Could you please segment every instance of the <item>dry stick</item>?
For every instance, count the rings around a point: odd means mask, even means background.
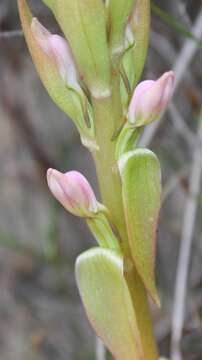
[[[170,66],[174,65],[173,64],[173,59],[177,59],[177,54],[175,50],[168,40],[163,36],[153,31],[151,31],[151,44],[152,46],[166,62]],[[174,104],[175,103],[171,103],[168,110],[170,115],[171,115],[171,119],[175,128],[188,142],[192,146],[195,141],[195,134],[191,131],[183,118],[179,112]],[[186,74],[186,80],[191,81],[192,79],[189,71]]]
[[[5,40],[9,39],[20,38],[24,37],[24,35],[23,30],[19,29],[20,30],[14,30],[4,31],[0,32],[0,40]],[[52,32],[58,31],[59,32],[58,30],[52,29]]]
[[[105,347],[102,341],[98,338],[96,338],[96,360],[105,360],[106,356],[106,352]]]
[[[181,115],[174,104],[175,103],[171,103],[168,110],[171,116],[171,118],[174,128],[175,126],[176,131],[180,133],[191,146],[195,144],[196,139],[194,133],[189,128],[183,117]]]
[[[173,64],[177,62],[178,54],[176,50],[169,40],[165,38],[165,36],[152,30],[150,36],[150,40],[151,46],[159,55],[164,61],[166,65],[166,66],[173,67]],[[193,78],[192,78],[190,70],[184,73],[183,78],[183,82],[184,80],[189,83],[193,82]]]
[[[21,30],[12,30],[14,31],[10,31],[0,32],[0,39],[6,39],[20,37],[24,36],[23,33],[23,31]]]
[[[150,40],[151,48],[152,48],[158,53],[160,57],[164,59],[165,63],[170,66],[173,66],[174,61],[177,57],[177,53],[174,47],[168,39],[163,35],[153,30],[151,30],[150,35]]]
[[[174,72],[176,73],[175,90],[176,91],[185,74],[187,69],[196,53],[198,49],[198,43],[191,39],[185,41],[185,43],[179,55],[174,67]],[[155,122],[151,125],[146,128],[141,139],[140,140],[139,144],[146,147],[149,146],[158,129],[162,122],[162,116],[159,121]],[[201,10],[191,31],[198,39],[202,39],[202,10]]]
[[[185,309],[187,290],[187,282],[191,248],[198,202],[196,201],[200,191],[200,184],[202,176],[202,161],[201,152],[202,148],[201,144],[202,138],[202,112],[200,113],[198,132],[196,139],[196,145],[194,150],[192,170],[190,174],[189,187],[190,188],[185,210],[179,254],[175,287],[172,321],[171,332],[171,350],[172,360],[182,360],[180,345],[182,335],[184,320]]]

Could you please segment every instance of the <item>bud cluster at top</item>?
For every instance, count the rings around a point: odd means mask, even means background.
[[[127,117],[129,123],[137,127],[143,126],[157,119],[166,108],[173,93],[174,74],[170,72],[165,73],[158,81],[149,80],[143,81],[136,88],[136,81],[140,77],[144,62],[148,39],[148,32],[144,27],[148,20],[143,12],[142,8],[149,7],[149,1],[131,0],[67,0],[44,0],[45,4],[50,7],[63,32],[64,36],[52,34],[35,18],[31,16],[26,0],[18,0],[22,23],[25,34],[32,56],[42,80],[52,98],[74,121],[79,131],[84,144],[94,149],[96,148],[95,120],[94,118],[93,99],[101,100],[112,97],[114,91],[119,92],[118,96],[122,105],[123,116]],[[114,73],[118,79],[120,83],[119,89],[113,89]]]

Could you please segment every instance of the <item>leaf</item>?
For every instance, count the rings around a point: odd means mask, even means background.
[[[119,163],[119,167],[122,183],[122,190],[124,206],[124,209],[131,252],[136,268],[146,288],[157,304],[159,304],[159,300],[155,284],[155,264],[156,242],[156,231],[159,215],[161,191],[161,175],[159,162],[156,156],[150,151],[146,149],[137,149],[127,153],[120,158]]]
[[[110,66],[109,53],[107,43],[107,28],[105,10],[104,5],[102,0],[53,0],[54,4],[52,8],[56,18],[64,33],[69,42],[78,65],[81,77],[88,87],[94,97],[110,96]]]
[[[81,133],[85,132],[86,125],[83,116],[83,111],[80,97],[76,92],[68,88],[63,80],[60,75],[55,64],[54,60],[45,53],[41,48],[35,39],[32,33],[31,29],[32,15],[28,6],[26,0],[18,0],[19,11],[23,29],[28,47],[37,70],[40,77],[51,98],[60,108],[63,111],[74,121],[78,128]],[[90,131],[86,129],[87,136],[90,136]]]
[[[143,359],[142,347],[139,332],[137,327],[136,318],[127,285],[123,276],[123,261],[121,257],[111,250],[106,249],[94,248],[84,253],[78,257],[76,264],[76,277],[81,297],[83,301],[88,317],[98,336],[101,338],[116,360],[138,360]]]

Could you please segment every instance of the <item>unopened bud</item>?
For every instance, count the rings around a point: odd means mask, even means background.
[[[60,75],[63,80],[68,86],[73,88],[79,92],[80,91],[80,87],[78,83],[77,76],[77,70],[74,61],[72,53],[68,43],[64,38],[58,35],[52,34],[34,17],[31,24],[31,30],[35,39],[38,43],[41,48],[50,58],[54,59]]]
[[[129,114],[128,112],[129,122],[138,127],[148,124],[159,118],[168,105],[169,101],[170,101],[173,94],[174,84],[174,79],[175,77],[173,71],[170,71],[163,74],[157,81],[147,80],[140,83],[136,88],[129,107]]]
[[[18,4],[21,22],[26,41],[33,60],[43,84],[47,90],[50,96],[60,109],[72,119],[77,126],[83,142],[92,144],[91,143],[94,139],[94,132],[93,125],[89,127],[86,120],[87,108],[87,99],[77,80],[77,70],[68,42],[63,38],[57,35],[52,35],[37,19],[33,17],[26,0],[18,0]],[[55,0],[46,0],[47,4],[51,4],[55,3]]]
[[[64,174],[58,171],[53,169],[49,169],[47,173],[47,177],[48,185],[52,193],[55,197],[68,211],[77,216],[86,217],[93,217],[97,213],[99,204],[96,199],[95,195],[90,185],[84,176],[80,173],[76,171],[71,171]]]

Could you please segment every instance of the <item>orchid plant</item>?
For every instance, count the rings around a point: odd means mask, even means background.
[[[116,360],[157,360],[159,356],[153,333],[151,318],[148,302],[148,296],[159,306],[160,302],[156,286],[155,275],[156,233],[161,200],[161,173],[158,158],[149,150],[138,147],[138,140],[145,126],[158,119],[168,105],[173,92],[174,76],[172,71],[166,72],[157,81],[149,80],[138,83],[142,73],[147,52],[150,26],[150,0],[43,0],[53,13],[62,30],[64,37],[50,33],[31,13],[26,0],[18,0],[19,11],[26,40],[40,77],[51,98],[74,122],[78,130],[83,145],[88,148],[95,163],[103,203],[98,201],[90,185],[83,175],[75,171],[70,171],[64,174],[51,168],[47,173],[48,184],[52,193],[66,209],[75,215],[85,219],[97,242],[97,246],[83,253],[77,258],[75,269],[78,287],[88,318],[97,334],[103,341]]]

